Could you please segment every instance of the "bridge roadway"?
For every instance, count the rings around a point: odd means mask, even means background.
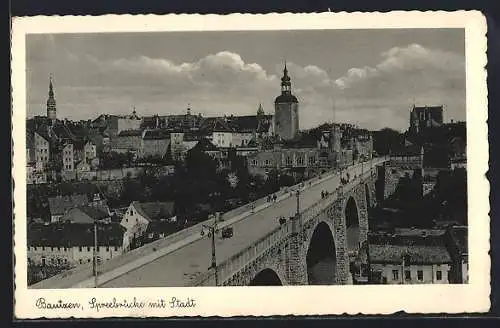
[[[142,257],[125,263],[127,254],[116,259],[122,264],[99,275],[98,286],[106,288],[143,287],[166,287],[189,286],[199,275],[208,271],[211,263],[211,241],[206,234],[202,237],[199,229],[192,229],[188,235],[179,240],[175,240],[161,250],[154,249],[152,253],[146,254]],[[296,197],[289,194],[284,194],[278,198],[276,203],[260,205],[256,207],[254,212],[242,213],[232,218],[228,218],[219,224],[221,228],[229,225],[233,227],[234,234],[232,238],[222,239],[219,234],[216,239],[216,246],[217,264],[222,263],[277,227],[279,223],[277,218],[281,216],[290,217],[296,213]],[[340,177],[338,173],[332,173],[327,176],[310,184],[306,182],[300,193],[300,209],[305,209],[321,199],[321,190],[333,191],[340,185]],[[87,275],[83,276],[77,274],[72,277],[54,277],[36,284],[31,288],[85,288],[94,287],[94,279]],[[370,162],[354,164],[347,169],[351,177],[369,169]],[[374,166],[384,162],[383,158],[373,159]]]

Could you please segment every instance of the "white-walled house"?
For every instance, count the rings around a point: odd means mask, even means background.
[[[67,143],[63,148],[62,158],[63,160],[63,167],[62,167],[64,171],[68,171],[70,172],[74,171],[75,166],[74,145],[71,143]]]
[[[95,143],[92,141],[90,140],[86,142],[84,146],[84,151],[83,155],[84,155],[83,159],[87,161],[89,161],[97,157],[97,147]]]
[[[57,266],[72,267],[92,262],[94,251],[94,224],[68,223],[51,223],[49,224],[33,224],[28,227],[28,264],[42,266]],[[123,254],[123,243],[124,229],[118,223],[101,223],[97,225],[97,251],[98,259],[103,262]]]
[[[125,228],[124,243],[124,250],[129,250],[140,245],[147,233],[149,224],[154,221],[162,221],[164,222],[173,221],[174,215],[174,202],[143,202],[133,201],[124,214],[120,225]]]

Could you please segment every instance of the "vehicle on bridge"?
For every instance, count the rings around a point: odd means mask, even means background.
[[[222,233],[222,237],[223,239],[230,238],[233,236],[233,227],[225,227],[224,229],[223,227]]]

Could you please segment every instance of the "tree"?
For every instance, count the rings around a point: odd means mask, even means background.
[[[402,134],[395,130],[388,128],[384,128],[380,130],[373,132],[373,148],[378,154],[382,155],[386,155],[392,152],[396,152],[401,149],[402,141]]]

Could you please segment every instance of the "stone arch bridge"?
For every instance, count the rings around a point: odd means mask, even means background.
[[[368,228],[368,208],[375,206],[375,181],[377,177],[377,169],[372,169],[327,196],[287,221],[249,247],[238,253],[197,279],[192,285],[197,286],[215,286],[215,274],[219,285],[230,286],[265,285],[313,285],[352,284],[350,264],[356,256],[362,244],[367,240]]]

